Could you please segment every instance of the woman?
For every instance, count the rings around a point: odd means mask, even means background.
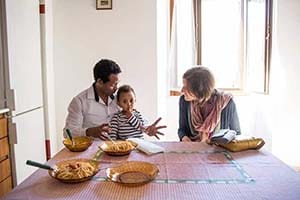
[[[194,141],[204,141],[212,136],[213,132],[219,129],[228,129],[236,131],[237,134],[240,134],[240,126],[235,104],[232,98],[232,95],[219,91],[215,89],[215,81],[211,72],[206,68],[202,66],[194,67],[186,71],[183,76],[183,85],[182,89],[183,95],[180,97],[179,108],[180,106],[178,135],[181,141],[185,142]]]

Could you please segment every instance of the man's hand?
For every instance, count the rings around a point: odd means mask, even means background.
[[[104,124],[103,124],[97,127],[88,128],[86,131],[86,135],[89,136],[95,137],[96,138],[100,138],[102,140],[107,140],[107,139],[104,135],[103,133],[107,133],[110,132],[110,129],[108,124],[106,123]]]
[[[154,136],[158,139],[161,139],[158,137],[158,133],[159,135],[163,135],[165,134],[157,130],[168,127],[164,125],[162,126],[156,126],[161,119],[162,118],[158,118],[153,124],[149,126],[145,129],[145,133],[146,133],[150,136]]]

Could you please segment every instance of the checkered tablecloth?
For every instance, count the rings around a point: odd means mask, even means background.
[[[212,200],[216,199],[225,200],[227,199],[236,200],[240,199],[245,200],[249,199],[292,200],[300,199],[300,175],[268,152],[251,150],[238,153],[231,153],[220,148],[202,143],[161,142],[156,144],[163,146],[166,150],[166,152],[149,156],[141,152],[133,151],[130,155],[113,157],[103,154],[100,159],[100,166],[101,170],[89,181],[76,184],[64,184],[50,177],[46,170],[39,169],[11,192],[3,199],[70,199],[74,200],[85,199],[153,199],[207,199]],[[111,182],[106,179],[105,169],[112,166],[119,165],[123,162],[132,160],[146,161],[155,164],[159,169],[159,173],[155,180],[147,184],[136,187],[130,187]],[[78,158],[91,158],[96,153],[101,142],[95,141],[91,147],[85,152],[77,153],[71,152],[66,149],[62,150],[49,161],[50,165],[62,160]]]

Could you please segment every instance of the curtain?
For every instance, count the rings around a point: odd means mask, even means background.
[[[196,53],[197,48],[195,27],[194,0],[172,0],[171,6],[173,3],[173,8],[169,9],[174,12],[171,13],[171,30],[169,58],[170,89],[178,89],[182,84],[182,76],[185,71],[189,68],[196,65],[196,61],[197,57]]]

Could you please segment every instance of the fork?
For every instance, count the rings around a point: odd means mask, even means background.
[[[74,147],[75,143],[70,130],[68,129],[66,129],[67,134],[70,139],[72,143],[72,147],[73,145]]]
[[[117,144],[116,143],[109,135],[110,134],[104,133],[104,136],[108,138],[113,144]]]

